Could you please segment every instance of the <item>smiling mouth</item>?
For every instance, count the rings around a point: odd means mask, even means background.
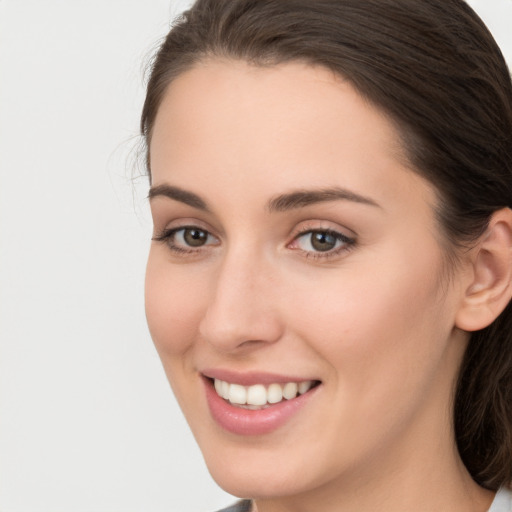
[[[273,383],[268,385],[258,384],[247,386],[231,383],[218,379],[207,379],[212,383],[217,395],[225,400],[235,407],[252,410],[258,410],[265,409],[284,401],[293,399],[300,395],[305,394],[320,384],[320,381],[309,380],[297,382]]]

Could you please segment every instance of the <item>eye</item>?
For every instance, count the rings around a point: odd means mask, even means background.
[[[298,235],[293,241],[289,248],[300,250],[317,257],[335,255],[344,250],[348,250],[356,241],[336,231],[330,230],[308,230]]]
[[[170,249],[176,252],[194,252],[205,246],[212,245],[216,245],[218,242],[217,238],[206,230],[196,226],[187,226],[175,228],[166,229],[161,233],[152,239],[154,240],[167,243]]]
[[[205,245],[208,241],[209,235],[207,231],[201,229],[193,228],[184,228],[174,232],[174,242],[192,247],[199,247]]]

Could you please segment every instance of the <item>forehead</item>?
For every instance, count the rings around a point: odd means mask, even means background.
[[[199,182],[213,192],[219,183],[229,184],[230,190],[246,189],[249,182],[251,191],[263,190],[274,195],[291,186],[312,187],[339,186],[361,192],[373,191],[378,195],[390,198],[420,181],[426,190],[429,186],[407,167],[397,130],[385,114],[367,101],[345,80],[324,67],[295,62],[268,67],[255,66],[241,61],[211,60],[203,62],[181,75],[169,85],[157,115],[150,147],[151,167],[154,184],[170,180],[183,187]]]

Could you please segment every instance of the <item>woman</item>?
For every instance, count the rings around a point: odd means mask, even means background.
[[[512,451],[512,353],[510,300],[512,288],[512,83],[501,53],[482,22],[463,0],[199,0],[170,31],[153,64],[142,119],[151,189],[149,194],[155,230],[147,268],[146,306],[149,328],[170,382],[215,480],[228,492],[247,499],[231,510],[274,511],[511,511]]]

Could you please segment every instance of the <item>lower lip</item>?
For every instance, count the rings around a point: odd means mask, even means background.
[[[320,386],[317,386],[306,393],[290,400],[285,400],[264,409],[252,410],[236,407],[232,405],[217,394],[210,379],[205,379],[206,397],[211,414],[214,420],[225,430],[238,435],[253,436],[261,435],[270,433],[276,430],[283,425],[302,409],[306,404],[316,393]]]

